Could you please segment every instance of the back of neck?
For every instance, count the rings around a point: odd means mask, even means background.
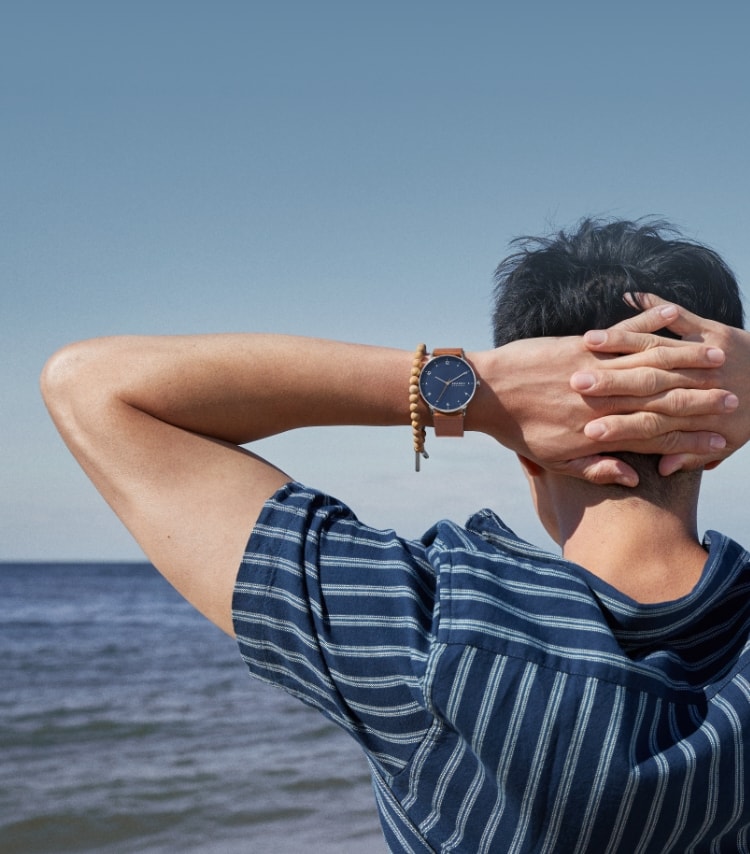
[[[631,598],[643,603],[669,601],[684,597],[696,586],[705,565],[706,553],[698,539],[695,508],[686,508],[684,512],[658,507],[636,498],[623,501],[605,501],[579,508],[577,523],[571,524],[572,513],[567,513],[568,523],[561,519],[560,536],[564,557],[582,566]]]

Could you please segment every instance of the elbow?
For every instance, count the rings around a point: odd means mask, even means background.
[[[40,388],[43,399],[49,410],[53,412],[67,400],[69,399],[75,386],[80,364],[80,344],[73,344],[60,349],[49,358],[44,366],[40,378]]]
[[[80,412],[85,411],[92,402],[92,398],[99,384],[96,382],[98,354],[98,342],[94,340],[67,345],[52,355],[45,364],[40,377],[40,390],[47,409],[62,433],[66,424],[70,424]]]
[[[40,391],[45,404],[50,413],[54,417],[55,413],[64,401],[68,397],[72,378],[71,367],[72,356],[71,352],[76,345],[69,345],[53,354],[45,364],[40,377]]]

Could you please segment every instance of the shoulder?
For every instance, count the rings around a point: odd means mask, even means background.
[[[373,527],[360,520],[353,509],[342,500],[321,491],[293,481],[286,484],[267,500],[259,516],[248,544],[245,560],[252,560],[254,555],[266,552],[272,546],[292,552],[296,550],[319,551],[323,554],[357,555],[363,560],[393,557],[397,552],[423,558],[425,549],[422,540],[412,540],[401,537],[394,529]]]
[[[579,592],[582,601],[590,601],[591,593],[586,572],[561,557],[520,538],[492,511],[485,509],[472,516],[464,527],[448,521],[439,522],[428,536],[429,549],[434,554],[433,561],[443,571],[446,588],[501,591],[505,599],[520,595],[547,595],[559,592],[563,597],[576,599]]]
[[[437,637],[442,643],[482,649],[491,655],[506,655],[551,666],[569,668],[571,660],[582,655],[582,650],[605,650],[617,656],[618,650],[588,573],[577,565],[521,539],[489,510],[472,516],[465,529],[445,522],[436,526],[431,558],[438,571],[439,607],[440,618]]]

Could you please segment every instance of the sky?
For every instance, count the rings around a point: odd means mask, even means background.
[[[38,397],[38,376],[47,357],[70,340],[113,334],[272,331],[398,346],[489,348],[492,272],[513,238],[572,225],[583,216],[662,216],[721,253],[745,285],[750,275],[749,211],[750,63],[747,53],[750,7],[745,1],[510,2],[230,0],[0,0],[0,438],[0,560],[135,559],[140,551],[66,452]],[[315,430],[270,439],[260,449],[290,474],[348,500],[363,520],[417,535],[442,516],[462,520],[479,507],[493,506],[520,535],[545,542],[514,456],[482,436],[440,441],[428,436],[429,460],[414,474],[409,428]],[[706,478],[701,523],[746,541],[748,455],[742,450]]]

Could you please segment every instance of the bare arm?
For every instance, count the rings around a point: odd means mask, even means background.
[[[51,415],[74,456],[158,569],[200,611],[231,635],[231,600],[236,571],[248,538],[265,500],[290,477],[239,445],[298,427],[329,424],[409,425],[407,384],[413,355],[408,351],[283,336],[249,335],[172,337],[126,337],[89,341],[66,348],[50,360],[42,376],[42,389]],[[602,482],[623,477],[619,462],[594,456],[605,446],[584,437],[583,429],[592,412],[591,404],[570,389],[569,379],[574,370],[600,364],[601,356],[589,353],[580,338],[522,342],[470,356],[483,382],[467,416],[467,428],[489,433],[500,442],[545,464]],[[670,433],[670,418],[660,421],[660,435],[641,430],[631,444],[661,453],[666,446],[690,453],[705,453],[711,433]],[[640,398],[645,393],[637,371],[624,372],[619,394]],[[704,344],[682,349],[682,359],[710,368]],[[717,393],[702,391],[695,405],[706,412],[717,412]],[[655,348],[649,358],[665,371]],[[606,411],[614,411],[611,399],[605,398]],[[669,405],[653,403],[669,414]]]
[[[95,340],[67,347],[50,360],[41,379],[44,396],[59,431],[84,470],[156,566],[184,597],[225,631],[232,633],[230,607],[234,579],[247,539],[265,500],[289,478],[283,472],[238,445],[297,427],[322,424],[385,424],[408,423],[403,377],[408,377],[412,357],[408,352],[280,336],[220,335],[176,337],[129,337]]]

